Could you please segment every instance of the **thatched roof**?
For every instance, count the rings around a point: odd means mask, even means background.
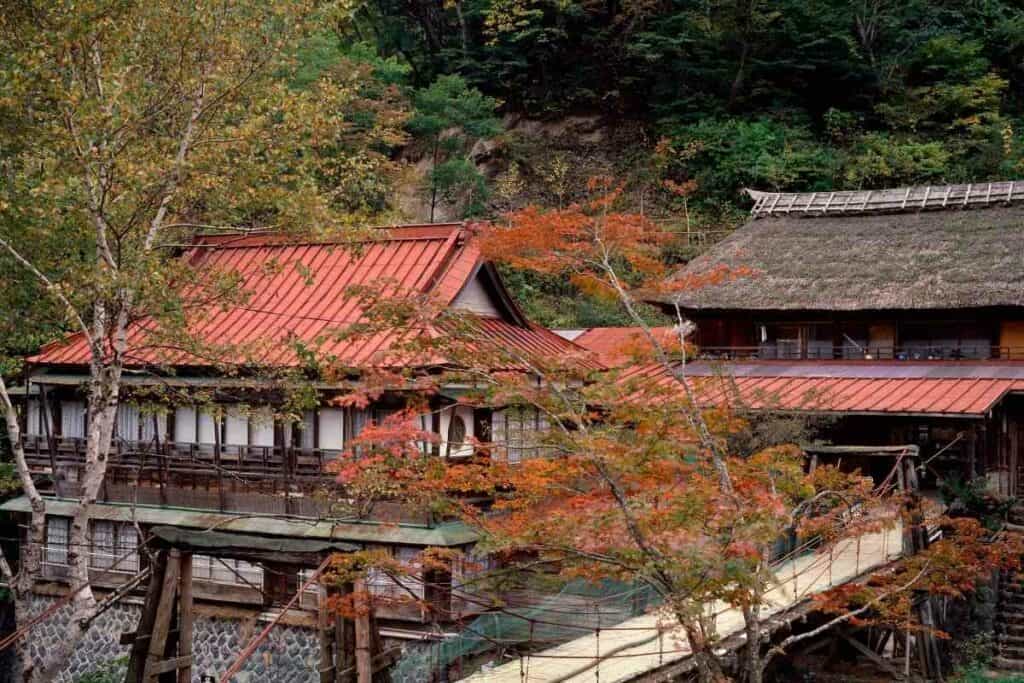
[[[753,273],[673,295],[684,309],[809,310],[863,310],[942,309],[1008,306],[1024,306],[1024,204],[1014,195],[1011,202],[964,203],[962,191],[956,205],[920,207],[850,210],[843,213],[820,210],[820,195],[755,195],[760,211],[744,226],[686,266],[679,275],[697,276],[725,268],[734,273],[748,268]],[[815,206],[812,212],[776,210],[765,214],[765,208],[780,197],[775,206]],[[901,196],[905,190],[888,190],[886,197]],[[943,194],[941,188],[932,188],[934,194]]]

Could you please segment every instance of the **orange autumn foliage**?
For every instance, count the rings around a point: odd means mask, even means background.
[[[751,416],[732,403],[708,404],[699,400],[699,385],[685,376],[681,347],[640,331],[635,354],[662,365],[672,381],[652,383],[646,373],[595,371],[570,359],[524,359],[473,334],[473,315],[415,305],[402,312],[400,304],[388,300],[375,327],[372,306],[359,332],[374,335],[400,319],[404,325],[445,331],[409,342],[443,360],[431,376],[432,385],[466,387],[455,401],[462,405],[531,412],[548,426],[512,442],[490,433],[471,443],[475,456],[448,463],[434,456],[417,416],[438,409],[439,402],[420,401],[391,420],[364,431],[339,466],[338,499],[364,501],[360,509],[372,509],[375,498],[418,506],[439,517],[459,520],[481,533],[480,549],[501,557],[525,577],[538,573],[599,581],[610,579],[653,586],[666,618],[684,628],[703,667],[715,671],[714,636],[703,619],[706,604],[722,601],[743,611],[753,634],[762,632],[757,615],[774,580],[769,567],[780,538],[813,541],[821,550],[854,536],[913,522],[905,511],[920,509],[914,497],[892,492],[891,477],[880,485],[861,473],[823,465],[810,472],[802,449],[785,443],[747,453],[737,449],[735,437],[749,427]],[[664,283],[666,268],[659,254],[666,234],[641,215],[613,211],[622,190],[605,180],[593,183],[594,199],[556,211],[531,207],[511,214],[503,225],[475,227],[485,255],[512,266],[571,277],[584,294],[616,297],[632,316],[638,292],[705,286],[726,278],[757,276],[748,270],[718,271],[700,279]],[[913,589],[958,596],[971,589],[987,568],[1013,566],[1013,548],[994,548],[977,524],[942,519],[950,536],[890,575],[882,573],[873,582],[840,588],[818,597],[822,608],[839,612],[870,603],[875,611],[863,617],[906,625],[913,617],[905,607]],[[759,655],[744,661],[757,668]]]

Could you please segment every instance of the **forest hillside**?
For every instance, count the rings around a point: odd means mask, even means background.
[[[563,207],[586,195],[588,178],[604,175],[623,185],[620,209],[644,213],[667,231],[663,257],[669,264],[683,262],[741,222],[749,205],[741,188],[814,191],[1015,178],[1024,175],[1024,8],[1009,0],[350,0],[324,5],[317,31],[295,53],[294,68],[279,75],[287,87],[320,103],[317,114],[334,135],[311,144],[320,163],[319,179],[355,224],[491,218],[528,205]],[[507,272],[509,282],[533,319],[553,327],[583,327],[623,323],[615,308],[578,295],[566,278]],[[27,329],[13,315],[2,330],[7,353],[25,353],[53,335],[53,329]],[[16,311],[40,299],[29,277],[20,273],[21,284],[1,294]],[[262,224],[267,208],[260,203],[228,218],[237,226]],[[0,156],[18,154],[17,145],[9,145]],[[17,140],[15,117],[6,132]],[[70,246],[52,245],[59,256]]]
[[[531,202],[556,207],[584,193],[588,175],[611,175],[628,187],[622,200],[679,234],[664,256],[680,261],[737,225],[746,206],[742,188],[815,191],[1014,178],[1024,172],[1024,139],[1021,134],[1024,85],[1024,11],[1018,3],[996,0],[945,1],[921,0],[606,0],[375,0],[357,3],[307,56],[309,69],[325,67],[336,58],[368,64],[374,78],[405,93],[410,137],[398,157],[412,163],[399,206],[410,220],[438,217],[487,217]],[[597,303],[568,307],[562,284],[514,275],[513,281],[533,314],[546,324],[579,327],[617,322]]]

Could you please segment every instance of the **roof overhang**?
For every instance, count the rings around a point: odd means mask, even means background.
[[[695,362],[686,366],[686,375],[699,402],[705,406],[727,405],[737,409],[761,412],[836,415],[903,416],[972,419],[984,418],[1009,394],[1024,393],[1024,363],[879,362],[763,362]],[[650,381],[663,386],[675,379],[659,365],[626,373],[620,381],[639,382]]]
[[[250,513],[222,513],[190,508],[122,504],[105,502],[91,505],[91,519],[127,522],[136,521],[141,524],[179,527],[189,529],[209,530],[274,537],[363,544],[373,544],[427,546],[462,546],[476,542],[479,537],[476,531],[459,522],[448,522],[432,526],[397,523],[350,520],[321,520]],[[46,497],[46,514],[57,516],[73,516],[81,504],[77,500]],[[26,495],[6,501],[0,507],[0,511],[28,513],[32,510]]]
[[[213,554],[219,557],[243,560],[253,562],[275,562],[317,567],[325,557],[333,553],[346,553],[358,551],[360,546],[340,541],[284,537],[270,537],[233,532],[191,529],[174,526],[154,526],[150,531],[155,545],[193,552]]]

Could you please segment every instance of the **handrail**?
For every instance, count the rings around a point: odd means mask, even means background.
[[[224,471],[241,472],[260,472],[284,475],[293,474],[299,477],[323,473],[325,464],[341,455],[341,450],[318,448],[311,449],[289,446],[221,445],[178,442],[134,441],[115,439],[109,463],[114,466],[162,467],[166,464],[172,468],[184,465],[215,471],[219,460]],[[23,435],[22,439],[26,455],[31,460],[38,460],[41,465],[82,463],[84,459],[86,439],[81,437]]]
[[[912,361],[975,360],[1024,360],[1024,346],[994,346],[985,344],[935,345],[924,344],[890,345],[867,344],[863,346],[845,345],[828,345],[801,347],[766,343],[759,345],[737,346],[699,346],[694,353],[695,358],[734,360],[751,359],[774,360],[879,360]]]

